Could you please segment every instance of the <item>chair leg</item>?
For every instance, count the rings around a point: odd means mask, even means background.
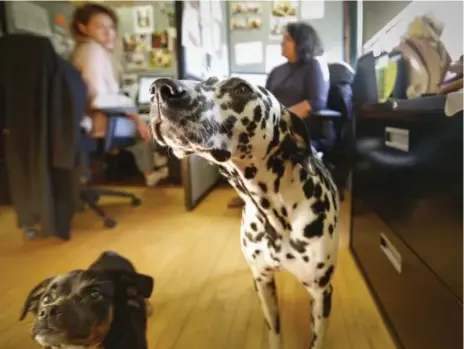
[[[96,203],[98,197],[99,196],[94,193],[84,190],[86,191],[81,191],[81,195],[80,196],[82,201],[94,212],[100,217],[102,218],[106,227],[111,228],[115,227],[117,223],[115,220],[107,216],[106,212]]]

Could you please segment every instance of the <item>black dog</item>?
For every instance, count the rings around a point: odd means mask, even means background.
[[[150,297],[154,286],[154,281],[152,277],[137,273],[130,261],[113,252],[105,252],[86,270],[76,270],[69,273],[48,278],[40,283],[30,292],[24,305],[20,320],[24,319],[29,311],[35,315],[35,319],[32,329],[32,337],[45,348],[80,349],[100,348],[105,349],[148,349],[146,337],[146,322],[147,318],[146,299]]]

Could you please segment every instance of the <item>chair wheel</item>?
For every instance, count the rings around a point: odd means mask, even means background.
[[[109,218],[105,218],[104,221],[104,223],[105,227],[109,228],[113,228],[115,227],[117,223],[116,221]]]
[[[131,203],[133,207],[134,206],[135,207],[141,205],[141,199],[136,197],[134,198],[133,198]]]

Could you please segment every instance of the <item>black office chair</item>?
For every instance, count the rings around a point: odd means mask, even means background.
[[[327,109],[314,112],[308,120],[313,146],[319,151],[323,153],[323,160],[330,170],[339,189],[343,201],[343,192],[346,186],[350,170],[349,152],[351,139],[352,93],[352,87],[354,76],[354,72],[352,68],[346,64],[342,63],[333,63],[329,65],[330,79],[330,86],[327,104]]]
[[[88,134],[84,134],[82,140],[82,159],[88,166],[92,161],[93,155],[97,154],[101,156],[112,149],[117,148],[123,148],[133,144],[136,131],[134,122],[123,115],[123,111],[119,108],[97,110],[108,116],[107,128],[103,142],[103,147],[98,147],[99,139],[93,138]],[[87,205],[104,220],[104,225],[109,228],[115,227],[117,223],[114,219],[108,216],[103,208],[97,204],[101,196],[130,198],[132,206],[138,206],[142,203],[140,198],[128,192],[110,189],[98,188],[83,186],[80,191],[81,200]],[[87,180],[90,176],[89,171],[87,171]]]

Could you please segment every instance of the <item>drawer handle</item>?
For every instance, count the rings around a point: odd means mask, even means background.
[[[385,127],[385,145],[388,147],[397,149],[405,152],[409,152],[410,148],[409,134],[409,130],[391,127]]]
[[[402,274],[402,259],[400,254],[393,245],[383,233],[381,233],[380,236],[380,248],[384,253],[389,261],[390,261],[392,265],[399,274]]]

